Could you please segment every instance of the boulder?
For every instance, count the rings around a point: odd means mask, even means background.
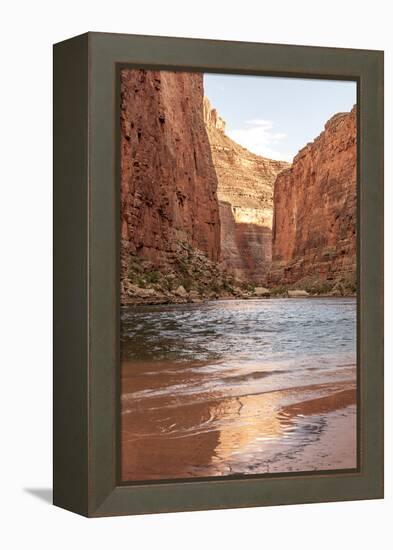
[[[156,296],[156,292],[154,289],[150,288],[144,288],[134,287],[134,295],[139,298],[152,298],[155,294]]]
[[[188,293],[182,285],[179,285],[176,290],[173,291],[173,294],[182,298],[184,298],[188,297]]]
[[[188,295],[189,298],[191,302],[196,303],[202,302],[200,296],[198,292],[194,290],[191,290]]]
[[[267,288],[261,287],[256,287],[254,291],[254,295],[258,297],[266,297],[270,296],[270,292]]]
[[[288,290],[288,297],[290,298],[305,297],[309,296],[309,293],[307,291],[303,290]]]

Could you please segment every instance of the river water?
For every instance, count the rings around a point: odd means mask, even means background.
[[[121,319],[122,381],[121,386],[122,479],[126,481],[252,474],[278,472],[356,468],[356,298],[303,298],[299,299],[242,300],[217,301],[199,304],[123,307]]]

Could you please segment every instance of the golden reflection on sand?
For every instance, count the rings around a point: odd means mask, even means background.
[[[235,455],[245,453],[249,447],[257,442],[260,452],[263,452],[264,442],[280,437],[284,431],[284,423],[278,418],[277,413],[279,402],[282,398],[278,392],[273,392],[268,394],[245,396],[223,401],[212,413],[215,417],[228,420],[220,429],[218,443],[211,463],[223,462]]]
[[[296,443],[296,423],[305,416],[309,418],[330,413],[353,405],[356,400],[354,381],[328,383],[248,395],[228,397],[213,386],[211,391],[184,393],[183,389],[198,388],[202,378],[212,376],[192,365],[184,369],[184,364],[134,363],[127,362],[122,364],[121,470],[122,481],[150,480],[218,476],[236,473],[261,473],[268,471],[278,449],[282,448],[289,433]],[[281,469],[293,469],[292,462],[281,459]],[[355,465],[355,450],[347,449],[347,454]],[[333,440],[330,444],[333,459],[335,451]],[[310,464],[318,468],[317,456]]]

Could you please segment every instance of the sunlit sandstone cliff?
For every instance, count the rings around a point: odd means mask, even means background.
[[[252,153],[235,142],[225,134],[225,123],[205,96],[204,101],[204,116],[211,147],[213,161],[218,179],[218,193],[221,225],[221,266],[240,279],[257,283],[265,282],[271,259],[271,233],[273,210],[273,187],[276,176],[281,170],[289,166],[286,162],[267,159]]]
[[[153,71],[134,69],[124,69],[121,73],[121,239],[122,276],[126,278],[130,258],[150,261],[154,269],[167,269],[180,259],[185,250],[194,249],[201,252],[210,262],[217,262],[220,254],[220,226],[217,193],[217,180],[203,117],[203,75],[196,73]]]
[[[304,147],[294,159],[292,166],[278,175],[274,191],[273,252],[273,262],[269,278],[272,285],[292,285],[302,288],[350,293],[355,291],[356,251],[356,105],[351,112],[335,114],[326,124],[324,131],[311,143]]]
[[[216,194],[217,182],[203,119],[203,75],[197,73],[165,72],[125,69],[121,75],[121,190],[122,238],[127,242],[126,246],[155,262],[167,262],[176,251],[176,241],[183,240],[203,251],[213,262],[219,258],[219,219]]]

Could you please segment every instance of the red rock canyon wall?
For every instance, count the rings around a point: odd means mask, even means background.
[[[220,226],[217,193],[217,180],[203,117],[203,74],[180,72],[150,71],[135,69],[124,69],[121,73],[121,205],[122,273],[126,272],[128,259],[130,254],[146,259],[159,268],[170,265],[179,254],[179,242],[202,251],[213,263],[220,258]]]
[[[269,277],[271,284],[282,285],[295,284],[299,287],[317,283],[328,283],[331,287],[340,281],[355,286],[356,256],[356,107],[349,113],[338,113],[326,123],[324,131],[316,139],[301,150],[294,159],[292,166],[278,175],[274,191],[273,253],[271,273]]]

